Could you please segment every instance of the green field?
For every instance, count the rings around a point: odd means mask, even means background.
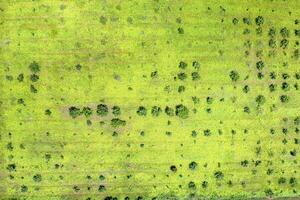
[[[0,186],[0,199],[7,200],[142,200],[155,199],[159,200],[204,199],[300,199],[300,137],[300,55],[299,51],[300,31],[300,0],[266,0],[113,0],[0,0]]]

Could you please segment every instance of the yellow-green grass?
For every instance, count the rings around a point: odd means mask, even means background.
[[[299,72],[299,36],[295,31],[300,29],[300,1],[268,1],[136,0],[62,1],[57,0],[23,1],[0,0],[0,70],[1,152],[0,199],[123,199],[127,197],[131,199],[237,199],[274,198],[299,198],[299,123],[297,119],[300,114]],[[188,117],[169,116],[164,112],[166,105],[175,109],[180,103],[189,109]],[[87,118],[83,116],[72,118],[68,110],[72,105],[81,109],[87,106],[93,109],[93,115]],[[98,104],[106,104],[110,110],[108,116],[100,116],[96,113]],[[126,121],[126,125],[115,128],[110,124],[113,117]],[[152,106],[159,106],[163,111],[156,117],[151,114]],[[140,106],[147,107],[147,116],[138,116],[137,111]],[[111,111],[112,106],[120,106],[121,116],[114,116]],[[235,70],[239,75],[238,81],[231,81],[230,72]],[[41,71],[31,72],[30,65],[36,62]],[[264,95],[265,103],[258,105],[256,98],[260,95]],[[192,81],[192,72],[199,72],[200,80]],[[181,72],[187,75],[186,80],[180,81],[177,76]],[[258,70],[256,66],[259,61],[264,62],[264,69]],[[277,30],[274,37],[269,36],[269,31],[273,27]],[[285,39],[289,41],[288,46],[284,49],[280,42]],[[269,84],[277,84],[276,90],[270,93]],[[193,170],[189,168],[190,162],[197,162],[197,167]],[[279,99],[283,95],[288,95],[288,101],[284,103]],[[34,73],[40,78],[34,82],[29,78]],[[285,27],[289,32],[288,38],[280,31]],[[271,48],[269,43],[273,37],[277,47]],[[184,70],[179,67],[180,62],[188,63]],[[25,78],[22,82],[18,81],[18,76],[23,73]],[[285,91],[281,87],[284,82],[290,85]],[[264,22],[258,25],[256,21],[260,15]],[[31,84],[38,90],[35,94],[30,90]],[[251,20],[250,26],[243,22],[243,18]],[[186,91],[178,92],[178,86],[184,86]],[[193,62],[200,63],[199,69],[195,69]],[[269,77],[273,71],[276,75],[276,80]],[[221,178],[216,178],[216,172],[222,172]],[[247,85],[251,89],[246,93],[243,89]],[[260,36],[256,31],[259,27],[263,31]],[[211,135],[205,136],[205,130],[210,130]],[[264,78],[258,79],[259,71],[263,74]],[[250,113],[244,112],[244,107],[249,107]],[[288,74],[289,78],[283,79],[282,74]],[[197,97],[200,102],[194,102],[192,97]],[[51,111],[50,115],[44,114],[47,109]],[[197,131],[197,137],[192,136],[193,131]],[[8,168],[15,163],[15,169]],[[207,97],[214,99],[211,104]],[[273,50],[275,55],[268,56]],[[242,165],[246,159],[248,164]]]

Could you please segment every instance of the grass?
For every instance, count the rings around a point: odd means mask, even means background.
[[[0,0],[0,76],[0,143],[2,148],[0,155],[0,199],[28,199],[33,200],[58,199],[153,199],[234,199],[299,198],[299,105],[300,99],[299,86],[299,40],[300,18],[299,1],[204,1],[200,0],[172,1],[153,0],[127,1],[42,0],[38,1]]]

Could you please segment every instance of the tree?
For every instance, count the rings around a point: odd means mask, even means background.
[[[89,107],[83,107],[82,112],[86,117],[90,117],[91,116],[93,112],[91,108]]]
[[[75,118],[81,115],[82,113],[79,108],[78,108],[74,106],[73,106],[69,108],[69,115],[73,118]]]
[[[32,82],[37,82],[39,80],[39,76],[35,74],[31,74],[30,78]]]
[[[99,116],[106,116],[108,113],[108,106],[104,104],[100,104],[98,105],[97,106],[97,111],[96,111]]]
[[[184,34],[184,29],[180,27],[178,29],[178,33],[180,34]]]
[[[245,161],[241,161],[241,166],[246,167],[248,166],[249,162],[248,160],[243,160]]]
[[[178,79],[182,80],[182,81],[186,79],[187,77],[187,75],[185,73],[181,72],[182,73],[178,73],[177,78],[178,76]]]
[[[112,109],[113,116],[114,114],[116,116],[121,114],[121,110],[119,106],[113,106]]]
[[[183,61],[180,61],[179,66],[179,68],[184,69],[187,67],[187,63]]]
[[[274,37],[276,33],[276,29],[273,27],[272,26],[269,30],[268,36],[269,35],[270,37]]]
[[[137,114],[140,116],[146,116],[147,114],[147,110],[144,106],[140,106],[137,111]]]
[[[193,82],[194,81],[195,81],[200,79],[200,76],[198,72],[192,72],[191,74]]]
[[[35,61],[33,61],[29,66],[30,70],[34,73],[38,73],[40,71],[40,67],[38,63]]]
[[[106,189],[104,185],[100,185],[98,189],[99,192],[104,192]]]
[[[41,182],[42,181],[42,177],[41,174],[36,174],[33,176],[33,180],[36,182]]]
[[[192,65],[197,71],[200,67],[200,63],[197,61],[193,61]]]
[[[239,79],[239,75],[237,71],[233,70],[229,72],[231,73],[229,75],[232,81],[235,82]]]
[[[258,26],[261,26],[264,22],[264,18],[261,16],[257,16],[259,17],[256,17],[255,21]]]
[[[256,100],[257,104],[259,105],[263,105],[264,104],[266,100],[264,96],[262,95],[258,95],[255,100]]]
[[[287,95],[282,95],[280,96],[280,100],[283,104],[284,103],[288,102],[289,99]]]
[[[160,115],[159,114],[161,113],[161,108],[157,106],[153,106],[151,112],[152,116],[156,117]]]
[[[165,111],[165,113],[169,116],[173,116],[174,114],[174,109],[169,107],[170,106],[166,106]]]
[[[189,162],[189,169],[194,170],[197,168],[198,164],[194,161],[193,160],[190,164]]]
[[[195,190],[196,188],[196,184],[192,181],[191,180],[188,184],[188,188],[191,189]]]
[[[263,61],[259,61],[256,63],[256,67],[258,70],[262,70],[264,67],[264,62]]]
[[[300,125],[300,116],[297,116],[294,120],[294,124],[297,126]]]
[[[122,120],[118,118],[113,118],[111,121],[111,126],[115,128],[116,128],[120,126],[125,126],[126,125],[126,121],[124,120]]]
[[[214,173],[214,177],[218,180],[220,180],[224,178],[224,176],[223,172],[219,171],[217,171]]]
[[[280,30],[280,34],[281,34],[283,38],[289,37],[289,30],[285,27],[284,27]]]
[[[175,173],[177,171],[177,167],[175,165],[171,165],[170,168],[171,171]]]
[[[17,79],[19,82],[23,82],[24,78],[24,74],[22,73],[18,75]]]
[[[180,117],[180,118],[184,119],[188,118],[189,111],[187,107],[181,104],[177,105],[176,104],[175,112],[176,116]]]
[[[37,93],[37,90],[34,85],[30,85],[30,91],[33,93]]]

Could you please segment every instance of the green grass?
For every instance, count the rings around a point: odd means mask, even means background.
[[[0,99],[0,199],[25,199],[29,200],[60,199],[123,199],[127,197],[135,199],[224,199],[299,198],[299,127],[300,104],[299,81],[300,74],[299,65],[300,1],[236,1],[173,0],[89,1],[38,0],[34,1],[0,0]]]

